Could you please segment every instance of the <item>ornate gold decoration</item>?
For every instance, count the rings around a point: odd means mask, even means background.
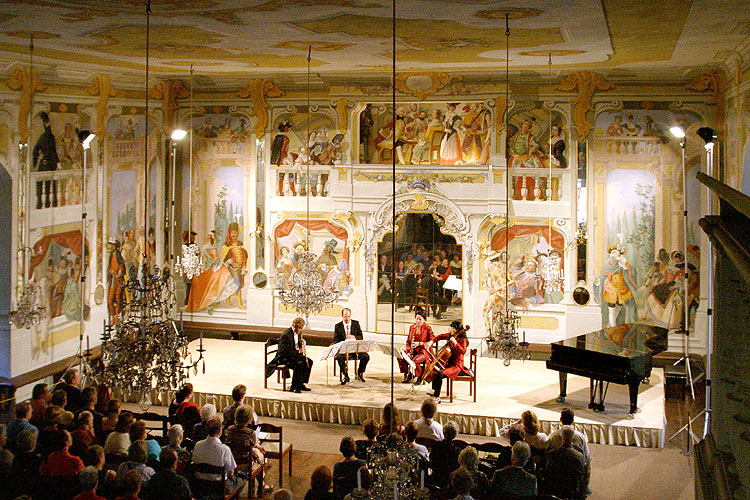
[[[257,137],[263,137],[268,123],[268,115],[266,97],[280,97],[285,95],[285,92],[281,90],[272,82],[266,79],[253,79],[243,88],[239,91],[237,95],[242,98],[250,98],[254,106],[254,114],[257,118],[257,122],[254,130]]]
[[[410,208],[413,210],[421,211],[425,210],[429,207],[429,203],[428,203],[424,194],[418,193],[414,195],[414,198]]]
[[[313,42],[294,40],[287,41],[281,42],[273,46],[275,48],[280,48],[307,51],[310,46],[312,50],[318,52],[335,51],[354,46],[354,43],[339,43],[319,41]]]
[[[97,136],[103,140],[106,130],[106,117],[109,98],[116,96],[116,90],[112,87],[110,77],[106,75],[96,75],[94,79],[87,89],[87,92],[91,95],[98,95],[99,99],[96,104],[97,116],[97,127],[96,132]]]
[[[495,115],[496,120],[495,123],[496,133],[500,134],[504,130],[505,126],[505,115],[507,104],[505,96],[501,96],[494,99]]]
[[[462,76],[439,72],[421,72],[417,73],[400,73],[396,75],[394,84],[397,90],[402,93],[415,96],[419,101],[424,100],[426,96],[434,94],[451,83],[454,80],[462,81]]]
[[[345,133],[347,128],[348,122],[348,115],[347,111],[348,107],[348,99],[344,98],[339,98],[336,104],[336,108],[338,121],[337,126],[340,133]]]
[[[708,101],[716,106],[716,116],[715,121],[718,131],[717,135],[721,136],[723,131],[724,120],[725,111],[724,107],[727,84],[726,73],[720,69],[715,71],[705,71],[686,86],[688,90],[700,92],[708,92],[712,93],[712,98]]]
[[[162,100],[163,125],[166,131],[174,128],[174,114],[176,110],[180,108],[177,99],[184,99],[190,97],[190,90],[185,87],[184,83],[180,80],[164,80],[154,85],[149,91],[149,96]]]
[[[578,94],[575,99],[574,123],[576,124],[579,140],[587,137],[592,127],[592,122],[588,119],[587,114],[594,109],[591,104],[591,98],[596,90],[604,91],[613,89],[615,85],[608,82],[598,74],[590,71],[579,71],[568,75],[559,82],[555,87],[556,90],[567,91],[573,91],[578,89]]]
[[[17,68],[6,82],[7,86],[13,90],[20,90],[19,102],[18,125],[19,136],[24,140],[28,135],[28,124],[27,122],[30,111],[30,102],[33,94],[37,92],[43,92],[47,87],[38,79],[36,71],[27,66],[23,68]]]

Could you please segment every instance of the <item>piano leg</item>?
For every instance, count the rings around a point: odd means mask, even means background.
[[[637,411],[637,403],[638,393],[640,382],[639,380],[631,380],[628,385],[629,385],[630,407],[630,413],[634,415]]]
[[[560,394],[556,401],[559,403],[565,403],[565,399],[567,395],[567,372],[558,372],[559,376]]]
[[[588,408],[592,409],[596,412],[602,412],[605,410],[604,401],[605,396],[604,389],[604,381],[598,380],[592,378],[590,381],[590,402]]]

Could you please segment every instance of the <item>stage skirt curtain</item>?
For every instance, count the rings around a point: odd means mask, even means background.
[[[349,262],[349,251],[346,243],[348,239],[348,234],[346,229],[337,226],[327,221],[315,220],[308,221],[304,220],[287,220],[278,225],[275,230],[275,239],[282,238],[289,235],[296,224],[306,228],[310,231],[314,231],[327,230],[336,238],[344,241],[344,251],[342,260]],[[277,261],[279,257],[279,248],[274,244],[274,256]]]
[[[381,408],[349,406],[308,401],[298,401],[262,398],[254,398],[247,396],[246,401],[258,415],[279,418],[351,425],[360,425],[368,418],[380,421]],[[585,434],[589,443],[659,448],[664,446],[664,431],[659,429],[615,426],[603,423],[575,423],[576,429]],[[514,418],[463,415],[450,413],[450,407],[442,404],[437,420],[444,424],[452,419],[458,425],[459,433],[492,437],[500,437],[501,428],[518,420]],[[220,411],[234,402],[230,394],[200,393],[196,392],[192,400],[201,406],[210,402]],[[154,390],[151,395],[154,405],[168,406],[174,396],[174,391],[160,391]],[[560,426],[559,421],[542,421],[540,423],[540,430],[548,435]],[[419,411],[400,410],[403,422],[419,419],[421,415]],[[138,402],[139,394],[112,394],[124,401]],[[470,437],[463,437],[466,441],[472,442]]]

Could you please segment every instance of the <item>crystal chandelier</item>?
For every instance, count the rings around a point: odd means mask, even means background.
[[[203,262],[198,245],[195,243],[183,243],[182,248],[181,257],[178,256],[175,268],[177,272],[189,280],[193,279],[193,277],[200,275],[203,267]]]
[[[537,271],[537,275],[543,280],[544,286],[544,290],[549,293],[560,290],[563,284],[564,277],[561,267],[561,260],[560,256],[551,254],[551,255],[540,255]]]
[[[19,178],[23,171],[24,179],[18,183],[23,186],[22,202],[19,209],[23,214],[23,225],[21,233],[21,264],[23,268],[23,277],[22,284],[18,287],[20,292],[16,302],[16,309],[9,312],[9,320],[18,328],[33,328],[46,314],[46,307],[39,302],[42,296],[41,288],[37,284],[30,281],[28,274],[28,251],[29,229],[30,219],[29,214],[30,206],[30,186],[31,158],[27,151],[31,138],[31,123],[33,84],[34,73],[33,68],[33,34],[29,43],[30,57],[30,74],[32,90],[29,94],[29,106],[26,144],[19,144],[20,162],[27,164],[25,169],[19,168]]]
[[[101,378],[105,383],[127,395],[135,393],[140,393],[139,403],[144,412],[151,406],[151,389],[166,390],[176,388],[184,383],[192,368],[196,374],[198,365],[203,359],[204,350],[201,336],[198,352],[198,359],[194,361],[188,351],[188,339],[169,316],[175,303],[174,280],[170,273],[162,271],[156,266],[151,267],[144,247],[143,262],[140,269],[140,280],[137,272],[125,283],[126,291],[122,312],[113,328],[105,328],[102,338],[102,355]],[[148,168],[148,137],[149,133],[148,92],[146,92],[146,109],[144,161],[144,230],[148,225],[148,201],[149,197]],[[148,91],[149,64],[150,0],[146,3],[146,86]]]
[[[291,274],[288,287],[279,290],[279,298],[283,304],[293,307],[297,313],[304,316],[306,321],[311,314],[317,314],[330,305],[339,297],[340,292],[324,286],[326,276],[317,265],[318,256],[309,250],[309,225],[310,175],[309,154],[307,158],[306,189],[307,207],[306,211],[307,221],[307,239],[304,252],[296,257],[296,270]],[[310,126],[310,74],[311,48],[309,48],[307,59],[307,133],[306,138],[310,136],[309,130]]]
[[[374,450],[369,467],[374,477],[373,485],[369,493],[369,498],[375,500],[392,500],[396,499],[417,500],[429,500],[431,491],[424,487],[424,471],[420,479],[417,479],[418,469],[418,461],[415,454],[403,444],[391,446],[380,444],[378,449]]]
[[[38,303],[41,296],[41,289],[37,284],[29,282],[22,287],[22,292],[17,302],[15,310],[9,313],[9,320],[18,328],[31,328],[39,323],[46,311],[46,307]]]

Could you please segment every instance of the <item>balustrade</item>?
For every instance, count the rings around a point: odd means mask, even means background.
[[[563,171],[557,170],[553,170],[551,177],[548,169],[538,169],[512,168],[510,173],[512,181],[511,187],[511,199],[519,201],[533,201],[537,202],[556,201],[561,201],[563,198]]]
[[[662,153],[664,143],[657,137],[617,136],[608,137],[597,137],[593,139],[594,153],[598,155],[607,155],[620,157],[631,156],[659,157]]]
[[[212,138],[199,138],[195,143],[195,152],[201,154],[209,154],[226,156],[237,155],[246,153],[246,144],[244,141],[232,139]]]
[[[143,161],[143,152],[144,142],[141,140],[111,140],[109,143],[109,150],[111,158],[116,161]]]
[[[31,175],[31,183],[35,188],[35,196],[33,206],[37,209],[53,208],[79,205],[82,200],[82,185],[81,170],[75,170],[44,172],[33,172]],[[87,172],[87,183],[92,182],[91,174]]]
[[[306,196],[306,186],[307,182],[306,177],[307,168],[303,166],[299,168],[291,166],[278,166],[275,171],[278,187],[276,192],[277,196],[291,197],[298,196],[296,197]],[[310,166],[310,187],[311,191],[310,195],[314,197],[325,197],[329,195],[330,166]]]

